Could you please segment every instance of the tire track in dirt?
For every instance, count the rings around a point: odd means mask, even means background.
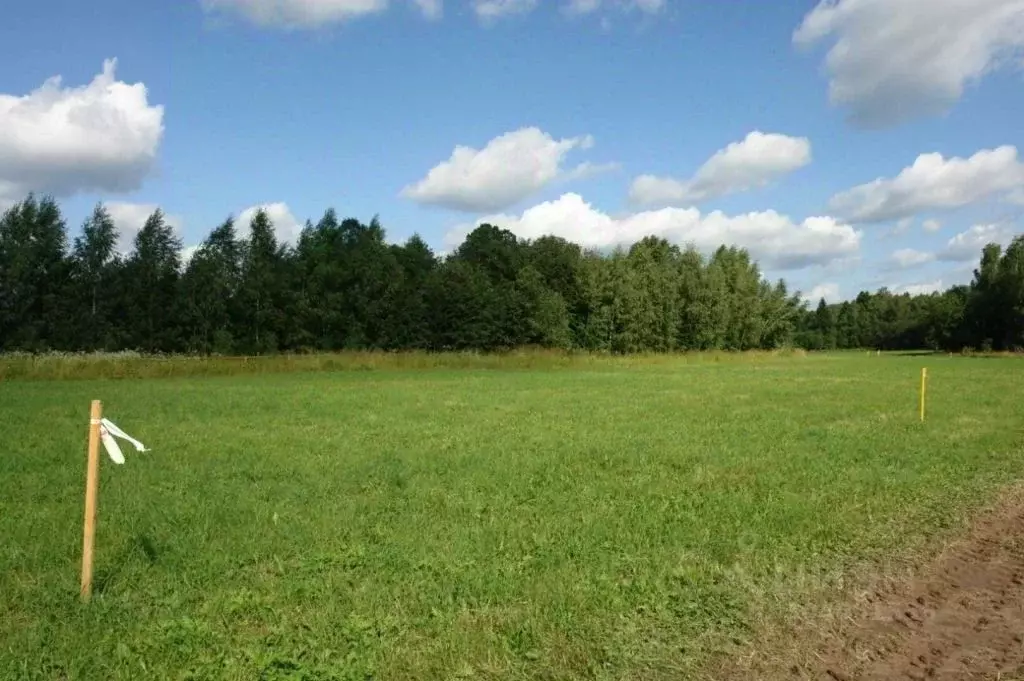
[[[1018,494],[1012,494],[1000,507],[976,519],[966,537],[946,549],[935,562],[902,589],[888,596],[876,595],[869,601],[870,607],[854,630],[862,635],[847,640],[830,640],[820,656],[822,669],[818,678],[842,681],[894,679],[925,680],[980,679],[997,678],[1024,673],[1024,507]]]
[[[1016,488],[1002,496],[996,507],[975,519],[966,535],[943,550],[933,562],[915,571],[915,577],[871,593],[858,603],[848,605],[846,615],[830,623],[807,621],[768,636],[743,664],[730,664],[711,678],[808,679],[827,681],[939,681],[992,679],[1024,681],[1024,488]]]

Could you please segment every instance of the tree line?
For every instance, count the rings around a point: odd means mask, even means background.
[[[877,348],[884,350],[927,349],[953,351],[1024,351],[1024,235],[1018,235],[1005,250],[999,244],[989,244],[984,247],[971,284],[954,286],[942,292],[921,295],[895,294],[884,288],[874,293],[862,292],[853,300],[830,305],[822,299],[814,310],[805,311],[795,342],[806,349],[825,349]]]
[[[856,348],[1012,349],[1024,345],[1024,237],[1018,237],[1004,253],[998,245],[986,246],[972,284],[929,295],[862,293],[853,301],[810,308],[781,280],[769,282],[745,249],[723,246],[708,256],[652,236],[609,253],[593,252],[553,235],[526,241],[495,225],[480,225],[449,255],[439,258],[418,235],[401,244],[389,244],[378,220],[341,219],[329,209],[317,223],[307,222],[294,246],[279,243],[267,212],[257,210],[249,225],[239,226],[230,218],[214,229],[186,262],[182,261],[182,243],[159,209],[147,219],[128,254],[118,254],[116,225],[102,204],[97,206],[72,241],[58,204],[52,198],[29,196],[0,217],[0,351],[97,351],[136,350],[149,353],[256,354],[353,349],[491,351],[531,346],[620,353],[692,350],[752,350],[798,346],[811,349]]]

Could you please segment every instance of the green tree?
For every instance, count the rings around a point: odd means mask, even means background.
[[[1002,350],[1017,350],[1024,349],[1024,234],[1014,238],[1006,249],[1000,261],[996,285],[998,293],[996,306],[1001,310],[1003,332],[1000,338]]]
[[[385,241],[386,232],[376,216],[366,226],[355,219],[346,220],[341,224],[345,234],[343,254],[344,274],[344,314],[349,331],[345,343],[346,348],[380,348],[387,345],[388,331],[388,320],[394,308],[400,304],[402,269],[392,250]]]
[[[587,253],[582,261],[581,274],[585,304],[585,312],[581,321],[582,329],[582,346],[590,350],[605,352],[611,352],[615,329],[612,313],[615,291],[613,286],[614,272],[614,262],[595,253]]]
[[[437,259],[425,241],[417,235],[413,235],[405,244],[390,246],[391,255],[398,268],[397,280],[392,288],[387,307],[387,314],[382,331],[382,346],[389,349],[424,349],[430,346],[431,311],[426,289],[437,266]]]
[[[698,349],[703,350],[730,349],[730,337],[736,335],[731,332],[733,325],[732,283],[733,255],[732,250],[722,245],[711,257],[704,271],[703,284],[699,305]]]
[[[7,210],[0,219],[0,349],[37,351],[75,347],[70,322],[71,264],[67,256],[67,239],[66,226],[58,206],[50,196],[39,200],[31,196]]]
[[[296,266],[304,282],[301,286],[301,316],[306,340],[321,349],[394,347],[394,339],[408,336],[395,328],[396,320],[404,314],[398,310],[404,305],[403,292],[413,295],[413,291],[403,288],[406,273],[397,251],[386,243],[384,229],[376,217],[367,226],[352,218],[339,222],[334,210],[328,210],[316,226],[307,226],[300,238],[295,255]],[[422,293],[415,294],[422,300]]]
[[[118,343],[116,321],[114,316],[119,268],[118,256],[115,250],[118,234],[113,220],[104,206],[99,203],[83,225],[82,234],[75,239],[72,256],[76,306],[78,313],[75,317],[80,347],[87,350],[97,350],[117,347]]]
[[[795,329],[800,307],[799,295],[790,295],[784,281],[779,279],[773,287],[766,282],[762,282],[760,295],[761,299],[760,307],[762,318],[760,324],[760,348],[765,349],[775,349],[787,346],[793,342]]]
[[[427,288],[427,299],[430,311],[431,329],[431,347],[436,350],[494,350],[502,347],[498,315],[499,295],[484,269],[479,265],[459,259],[447,259],[430,277]]]
[[[839,305],[836,317],[836,343],[838,348],[845,349],[851,349],[859,347],[860,341],[860,333],[858,323],[857,306],[849,301],[845,301]]]
[[[447,259],[438,259],[418,235],[400,245],[387,243],[384,228],[375,216],[368,224],[327,211],[317,224],[307,223],[294,249],[278,243],[269,215],[261,209],[251,218],[246,239],[239,239],[231,220],[215,228],[180,273],[180,242],[159,210],[149,217],[126,260],[117,256],[115,227],[103,205],[96,205],[69,253],[66,229],[56,202],[30,196],[0,217],[0,349],[139,349],[152,352],[265,353],[287,350],[351,348],[497,350],[529,345],[622,353],[655,351],[776,348],[794,343],[809,348],[957,349],[967,346],[1000,349],[1024,348],[1024,234],[1004,249],[994,243],[984,247],[972,284],[926,295],[895,294],[884,288],[832,306],[822,300],[810,310],[782,281],[769,282],[746,250],[723,245],[707,257],[690,246],[684,249],[653,236],[606,253],[584,251],[577,245],[551,235],[527,242],[497,225],[485,224],[473,230]]]
[[[244,351],[259,354],[275,353],[280,349],[279,336],[285,317],[281,302],[283,295],[282,285],[285,273],[285,250],[278,246],[272,222],[265,210],[259,208],[251,219],[249,238],[242,244],[241,277],[238,295],[239,304],[238,343]]]
[[[703,256],[694,247],[689,247],[680,254],[676,279],[676,286],[678,302],[678,313],[676,321],[676,347],[685,350],[696,350],[701,348],[706,338],[704,329],[711,317],[712,300]]]
[[[543,236],[527,245],[527,261],[541,276],[546,287],[562,299],[569,317],[570,335],[570,345],[583,348],[586,344],[584,333],[588,312],[584,276],[584,258],[582,250],[579,246],[559,237],[551,236]]]
[[[1000,316],[999,268],[1003,249],[997,244],[989,244],[984,247],[978,269],[974,269],[974,275],[968,299],[968,307],[966,313],[971,331],[971,342],[977,347],[991,347],[994,339],[999,337],[1003,331],[1003,323]]]
[[[924,337],[926,346],[935,350],[959,350],[963,348],[967,341],[965,333],[965,319],[969,290],[967,286],[956,286],[942,294],[934,296],[929,307]]]
[[[134,251],[127,260],[124,270],[126,305],[131,322],[126,331],[129,346],[149,352],[171,352],[180,349],[180,340],[178,282],[180,272],[182,243],[166,220],[162,211],[158,208],[146,221],[134,241]]]
[[[635,288],[633,300],[636,307],[629,316],[631,324],[630,335],[637,350],[667,352],[675,349],[677,344],[676,326],[679,315],[679,301],[678,278],[680,253],[677,247],[671,245],[663,238],[647,237],[632,246],[626,259],[631,275],[630,280]]]
[[[469,233],[461,245],[455,249],[451,259],[461,261],[479,266],[493,283],[513,282],[526,261],[527,252],[523,245],[512,232],[489,224],[482,224]]]
[[[187,265],[181,281],[184,321],[188,346],[193,351],[205,354],[215,353],[230,354],[235,350],[234,319],[238,312],[238,294],[241,286],[242,246],[237,237],[233,219],[228,219],[214,230],[192,256]]]
[[[344,281],[343,264],[338,253],[342,238],[340,223],[334,210],[329,208],[315,226],[307,223],[299,239],[295,254],[296,267],[301,282],[297,310],[299,326],[302,330],[302,345],[309,345],[321,350],[340,349],[347,334],[343,317],[343,295]]]
[[[568,349],[572,344],[572,337],[569,312],[561,294],[549,288],[541,274],[529,264],[519,271],[515,284],[516,298],[519,308],[515,313],[516,318],[522,321],[519,344]]]
[[[817,335],[817,349],[828,350],[836,349],[836,330],[832,312],[824,298],[821,298],[815,312],[815,319],[814,328]]]

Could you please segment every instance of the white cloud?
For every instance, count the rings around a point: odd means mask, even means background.
[[[973,226],[949,239],[945,247],[936,252],[922,251],[911,248],[900,249],[892,253],[884,267],[890,270],[911,268],[939,261],[943,262],[964,263],[975,262],[980,259],[983,248],[990,243],[996,243],[1005,246],[1012,240],[1015,234],[1013,226],[1002,224],[981,224]]]
[[[1018,161],[1016,147],[1008,145],[979,151],[967,159],[956,157],[947,159],[938,153],[922,154],[895,178],[880,178],[836,195],[831,200],[829,206],[832,211],[854,222],[877,222],[912,216],[926,210],[954,209],[1005,193],[1024,185],[1024,163]]]
[[[744,140],[730,144],[707,160],[690,180],[681,180],[645,175],[635,178],[630,189],[630,200],[637,205],[685,205],[763,186],[810,163],[811,159],[811,144],[807,138],[796,138],[781,134],[752,131]]]
[[[442,0],[413,0],[415,4],[426,18],[431,20],[438,19],[443,15],[443,4]]]
[[[917,283],[902,285],[895,285],[888,287],[892,293],[899,295],[905,293],[913,296],[930,294],[943,291],[945,288],[942,278],[934,281]]]
[[[661,11],[667,5],[667,0],[627,0],[626,4],[639,10],[646,13],[653,14]]]
[[[913,224],[914,218],[910,217],[899,220],[893,229],[893,234],[901,234],[907,231]]]
[[[798,223],[773,211],[758,212],[730,217],[718,211],[703,215],[695,208],[670,208],[636,213],[617,218],[597,210],[575,193],[568,193],[556,200],[542,203],[527,210],[520,216],[494,215],[482,218],[473,224],[491,223],[507,229],[521,237],[531,239],[550,234],[563,237],[587,248],[602,248],[631,244],[649,235],[659,236],[678,244],[691,243],[701,250],[710,251],[723,244],[733,244],[749,249],[753,256],[767,266],[779,269],[795,269],[817,264],[825,264],[856,254],[859,250],[861,233],[829,217],[812,217]],[[447,244],[458,243],[473,226],[464,226],[449,233]]]
[[[130,253],[134,247],[134,240],[144,225],[147,219],[160,207],[156,204],[146,203],[116,202],[108,202],[105,206],[119,234],[118,242],[115,246],[116,250],[123,254]],[[164,214],[164,220],[180,237],[183,227],[183,221],[179,216]]]
[[[600,9],[602,5],[602,0],[568,0],[564,6],[565,11],[570,14],[579,15],[584,15],[593,13]]]
[[[48,79],[41,87],[24,96],[0,94],[0,194],[7,199],[20,199],[31,190],[62,196],[87,191],[127,192],[137,189],[154,164],[163,133],[163,107],[148,104],[146,85],[139,83],[130,85],[116,80],[116,59],[104,62],[103,71],[86,86],[64,87],[59,76]]]
[[[935,253],[925,252],[910,248],[896,250],[890,258],[892,264],[898,268],[903,269],[919,266],[928,263],[933,262],[936,258]]]
[[[922,227],[926,232],[933,233],[941,230],[942,225],[939,221],[932,219],[927,219],[922,223]]]
[[[967,230],[956,235],[949,240],[946,247],[938,256],[944,261],[963,262],[980,261],[983,248],[990,243],[1008,244],[1014,236],[1014,231],[1009,225],[993,224],[982,224],[972,226]]]
[[[237,15],[258,26],[294,29],[312,29],[385,12],[391,4],[390,0],[198,0],[207,13],[218,15]],[[625,12],[635,11],[648,15],[659,14],[667,4],[667,0],[566,0],[563,7],[567,14],[591,14],[603,8],[610,8]],[[506,17],[531,13],[540,5],[539,0],[469,0],[470,9],[483,24],[490,24]],[[427,19],[435,20],[443,15],[443,0],[410,0]]]
[[[841,299],[839,285],[836,283],[826,282],[813,287],[809,293],[802,295],[802,299],[807,302],[817,304],[823,297],[828,304],[839,302]]]
[[[562,6],[563,11],[570,15],[589,15],[605,9],[610,9],[625,12],[637,11],[644,14],[653,15],[662,11],[667,4],[667,0],[565,0]],[[504,17],[529,13],[539,6],[538,0],[471,0],[471,5],[476,16],[484,23],[489,23]]]
[[[624,11],[639,11],[646,14],[655,14],[663,10],[666,4],[666,0],[567,0],[563,6],[566,12],[573,15],[583,15],[592,14],[605,7],[612,7]]]
[[[304,224],[295,218],[286,203],[281,202],[263,204],[250,207],[242,211],[236,220],[236,228],[240,234],[248,236],[250,223],[258,210],[263,209],[273,224],[275,234],[279,242],[293,244],[297,242],[303,228]]]
[[[534,126],[506,133],[491,140],[484,148],[479,150],[468,146],[457,146],[448,160],[442,162],[429,171],[426,177],[402,190],[402,196],[423,203],[471,212],[495,211],[505,209],[524,199],[566,174],[563,163],[568,153],[574,150],[590,148],[594,143],[590,135],[557,140]],[[592,167],[585,164],[573,172],[578,174]]]
[[[953,105],[962,95],[966,86],[1010,62],[1024,45],[1024,0],[822,0],[804,19],[793,35],[794,43],[803,47],[835,39],[824,62],[830,78],[829,97],[833,104],[848,107],[852,121],[872,127],[897,123],[917,116],[941,113]]]
[[[579,164],[570,171],[563,174],[559,179],[562,181],[566,181],[586,179],[602,174],[619,170],[621,166],[618,162],[599,163],[595,163],[587,161]]]
[[[490,22],[503,17],[531,12],[537,5],[537,0],[472,0],[472,7],[474,12],[481,21]]]
[[[192,258],[201,246],[195,245],[191,245],[183,248],[180,252],[180,256],[182,267],[187,266]]]
[[[329,24],[342,22],[368,15],[385,11],[389,4],[388,0],[200,0],[203,7],[207,12],[237,14],[259,26],[290,28],[313,28]],[[422,9],[423,3],[418,3]]]

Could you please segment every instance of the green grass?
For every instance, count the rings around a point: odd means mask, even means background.
[[[4,447],[0,498],[0,679],[686,679],[751,637],[767,613],[785,614],[871,566],[914,554],[961,527],[966,513],[1024,474],[1022,385],[1017,360],[850,355],[720,362],[589,360],[554,370],[433,369],[271,374],[141,380],[0,381],[0,433]],[[96,596],[88,607],[77,602],[88,407],[91,398],[104,399],[106,415],[154,449],[118,468],[103,458],[100,485]],[[917,422],[918,371],[929,366],[929,422]]]

